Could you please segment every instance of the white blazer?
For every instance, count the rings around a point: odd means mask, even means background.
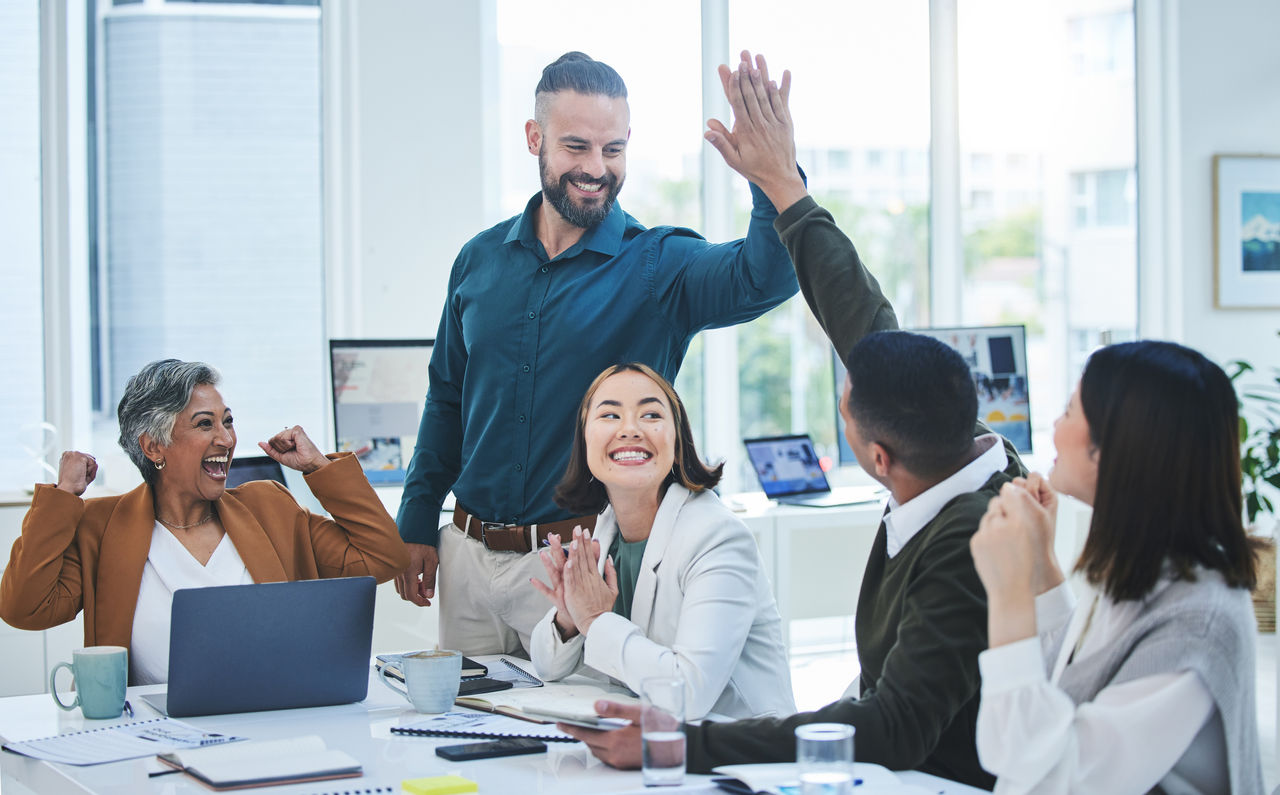
[[[774,715],[790,715],[796,711],[791,684],[787,651],[782,641],[781,621],[755,542],[747,527],[709,490],[694,494],[679,484],[672,484],[660,505],[642,559],[629,620],[611,611],[594,620],[585,639],[581,633],[563,642],[554,624],[554,606],[532,631],[531,656],[537,675],[550,680],[565,678],[585,665],[639,692],[643,678],[679,674],[686,682],[686,720],[698,720],[710,713],[736,719]],[[606,509],[597,523],[595,536],[605,554],[619,530],[611,507]]]

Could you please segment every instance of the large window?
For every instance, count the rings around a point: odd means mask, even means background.
[[[922,325],[927,321],[929,286],[929,24],[927,3],[826,2],[811,0],[789,4],[787,14],[776,14],[776,5],[762,0],[730,0],[729,11],[730,64],[744,48],[765,54],[776,77],[789,68],[794,78],[791,107],[796,126],[798,161],[807,174],[810,191],[855,243],[905,325]],[[810,432],[823,455],[835,457],[836,427],[831,347],[800,295],[756,321],[739,328],[739,432],[744,437],[793,432]],[[750,208],[746,196],[737,196],[737,212],[744,220]],[[741,487],[755,488],[754,476],[742,476]]]
[[[524,123],[533,116],[533,94],[544,67],[569,50],[579,50],[614,67],[627,84],[632,136],[627,146],[627,181],[618,198],[619,205],[645,226],[675,225],[701,229],[701,158],[709,147],[702,139],[701,85],[688,77],[701,73],[699,5],[680,0],[645,3],[643,12],[629,4],[598,4],[586,15],[581,3],[498,0],[497,29],[501,82],[499,112],[501,151],[501,209],[508,216],[522,212],[530,197],[540,189],[537,165],[524,143]],[[700,438],[703,427],[702,339],[695,338],[675,385]]]
[[[1136,330],[1136,260],[1134,93],[1132,6],[1126,2],[1045,4],[1003,0],[960,0],[958,7],[958,87],[963,273],[962,321],[968,324],[1018,323],[1027,325],[1032,412],[1037,452],[1049,453],[1048,429],[1068,397],[1087,354],[1100,344],[1134,337]]]
[[[1122,0],[1030,4],[1007,0],[882,3],[865,0],[796,0],[783,13],[765,0],[669,0],[636,7],[482,0],[455,50],[437,44],[440,73],[397,80],[395,48],[363,75],[388,74],[381,82],[348,85],[417,104],[432,99],[415,87],[446,78],[452,63],[494,74],[498,89],[481,113],[437,114],[459,134],[494,142],[475,172],[501,213],[483,208],[491,223],[518,212],[540,185],[522,138],[541,67],[567,50],[583,50],[618,67],[631,89],[632,134],[622,206],[644,224],[680,224],[726,239],[744,232],[750,196],[736,176],[726,194],[709,188],[718,157],[700,137],[719,83],[703,59],[734,63],[740,48],[766,53],[774,70],[792,69],[798,153],[813,193],[854,241],[907,327],[1018,322],[1028,326],[1032,412],[1038,447],[1092,347],[1134,335],[1136,300],[1133,7]],[[90,134],[90,246],[81,269],[92,327],[85,353],[73,376],[97,414],[95,454],[114,451],[113,409],[125,379],[144,362],[163,356],[206,359],[224,370],[226,394],[248,443],[290,422],[325,427],[325,312],[345,300],[326,293],[321,258],[320,9],[290,2],[90,2]],[[829,454],[836,437],[829,345],[798,298],[753,323],[695,341],[677,383],[700,433],[731,461],[725,488],[751,488],[737,440],[755,434],[807,430]],[[6,268],[0,302],[28,328],[41,329],[36,10],[26,0],[0,0],[4,64],[0,85],[18,99],[0,121],[1,199],[15,209],[1,217],[17,268]],[[42,352],[33,334],[0,344],[1,362],[21,376],[4,398],[10,435],[43,419]],[[419,336],[436,321],[429,315],[378,320],[379,336]],[[395,206],[396,191],[449,190],[411,174],[403,186],[365,185],[389,195],[370,207]],[[33,476],[13,437],[0,476],[27,483]],[[449,262],[434,256],[412,265],[432,284],[446,280]],[[350,271],[390,290],[400,278],[360,272],[362,251],[352,247]],[[107,485],[126,487],[137,473],[108,461]],[[359,337],[370,322],[352,312],[343,333]],[[442,211],[423,220],[456,233],[457,220]],[[328,68],[342,73],[352,53],[332,52]],[[359,241],[370,251],[382,241],[372,233]],[[355,197],[349,217],[368,209]],[[955,49],[954,69],[940,59]]]
[[[115,408],[128,377],[150,360],[169,357],[206,361],[222,371],[224,397],[235,412],[242,451],[286,425],[301,423],[323,445],[327,375],[324,340],[324,292],[321,248],[320,41],[319,8],[243,3],[111,5],[99,2],[96,112],[99,214],[94,230],[99,261],[91,265],[99,296],[93,362],[96,378],[95,454],[111,456],[104,471],[110,485],[123,488],[138,476],[116,447]]]
[[[43,458],[56,467],[59,439],[42,427],[45,411],[42,287],[39,36],[38,4],[28,0],[0,0],[0,125],[0,241],[4,241],[0,259],[0,312],[10,332],[0,336],[0,367],[7,381],[0,396],[0,492],[11,491],[51,477],[37,462]]]

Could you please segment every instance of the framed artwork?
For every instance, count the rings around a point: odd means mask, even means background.
[[[1215,155],[1213,159],[1215,296],[1215,306],[1219,308],[1280,308],[1280,156],[1254,155]]]

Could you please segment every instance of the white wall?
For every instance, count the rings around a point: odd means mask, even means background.
[[[1260,153],[1280,155],[1280,49],[1276,35],[1280,28],[1280,4],[1274,0],[1181,0],[1177,9],[1179,164],[1181,168],[1181,229],[1178,238],[1183,263],[1181,314],[1183,340],[1219,362],[1244,357],[1260,368],[1280,367],[1280,311],[1259,309],[1218,310],[1213,308],[1212,155],[1219,153]]]

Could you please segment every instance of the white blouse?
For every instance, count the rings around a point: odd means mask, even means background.
[[[133,623],[129,659],[131,685],[167,683],[168,673],[171,610],[173,591],[183,588],[251,584],[253,580],[230,538],[225,533],[206,565],[201,565],[171,532],[157,521],[153,529],[152,539],[139,590]]]
[[[1103,688],[1092,701],[1078,705],[1056,685],[1073,654],[1082,659],[1107,647],[1141,614],[1140,602],[1115,602],[1092,590],[1082,609],[1077,610],[1067,582],[1036,597],[1036,616],[1039,636],[981,652],[982,698],[977,724],[977,749],[981,765],[998,777],[995,792],[1001,795],[1080,793],[1145,793],[1158,785],[1169,795],[1230,793],[1224,734],[1210,691],[1195,671],[1154,675]],[[1055,660],[1048,658],[1058,637],[1063,637]],[[1169,583],[1162,579],[1157,591]]]

